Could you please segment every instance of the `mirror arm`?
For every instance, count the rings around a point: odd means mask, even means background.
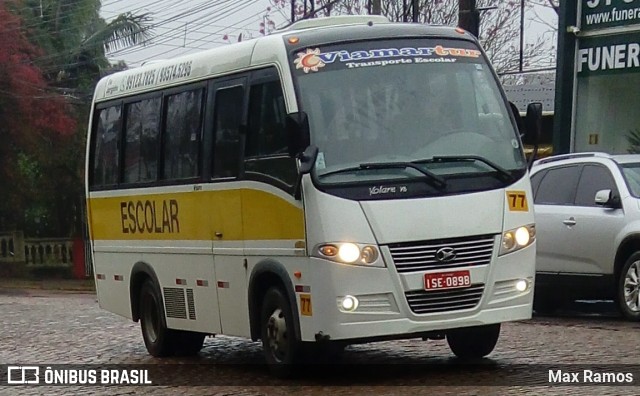
[[[529,159],[528,163],[528,167],[529,171],[530,171],[532,167],[536,157],[537,157],[539,146],[538,142],[536,141],[533,148],[531,156]]]
[[[312,172],[316,162],[319,152],[318,148],[314,145],[309,145],[304,152],[299,153],[296,160],[298,167],[298,175],[294,189],[294,196],[297,200],[301,199],[302,179],[304,175]]]
[[[301,189],[303,175],[299,173],[298,174],[294,187],[293,191],[293,195],[295,200],[301,200],[302,196],[302,187]]]

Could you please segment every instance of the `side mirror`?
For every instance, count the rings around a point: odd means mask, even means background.
[[[299,174],[302,175],[310,173],[314,166],[318,156],[319,151],[318,147],[314,145],[310,145],[307,149],[298,156],[299,162]]]
[[[537,102],[531,103],[527,106],[526,123],[526,130],[527,134],[531,136],[534,144],[533,153],[529,159],[529,163],[528,165],[530,170],[537,156],[539,144],[540,137],[542,133],[542,103]]]
[[[532,136],[535,144],[537,145],[540,139],[542,132],[542,104],[538,102],[534,103],[530,103],[527,108],[526,119],[526,133]]]
[[[608,189],[603,189],[605,190],[600,190],[596,192],[595,199],[595,205],[600,206],[614,208],[620,208],[621,206],[620,198],[613,194],[612,190]]]
[[[301,199],[302,192],[301,188],[303,175],[309,174],[312,170],[318,157],[319,151],[318,147],[314,145],[309,145],[305,151],[301,153],[297,156],[298,160],[298,174],[296,182],[294,186],[294,197],[299,200]]]
[[[309,124],[307,114],[304,112],[295,112],[287,115],[285,124],[288,140],[288,153],[291,158],[294,158],[304,151],[310,144]]]
[[[514,103],[510,102],[509,101],[509,105],[512,113],[515,119],[518,130],[520,136],[524,135],[526,133],[525,129],[524,122],[517,107]]]

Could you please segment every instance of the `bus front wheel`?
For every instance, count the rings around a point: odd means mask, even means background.
[[[452,351],[457,357],[465,359],[472,359],[483,358],[492,352],[496,345],[500,332],[500,324],[487,325],[456,329],[448,332],[447,339],[449,346]]]
[[[288,300],[279,288],[270,288],[265,294],[261,311],[261,336],[265,357],[270,370],[273,374],[279,377],[288,377],[295,373],[295,364],[300,362],[301,354],[301,349],[300,342],[296,339],[294,330],[292,310]]]
[[[155,285],[152,281],[148,280],[142,286],[140,293],[140,320],[142,333],[145,345],[149,353],[155,357],[165,357],[173,354],[173,330],[167,329],[163,319],[164,311],[159,294]]]

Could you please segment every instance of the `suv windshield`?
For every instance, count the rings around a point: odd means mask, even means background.
[[[624,177],[631,194],[636,198],[640,198],[640,163],[624,163],[620,165]]]
[[[308,114],[312,141],[320,150],[315,169],[319,181],[325,183],[341,183],[396,179],[425,176],[414,166],[400,166],[396,165],[411,163],[442,177],[497,173],[504,169],[511,174],[524,172],[525,161],[520,141],[494,77],[481,53],[473,43],[459,40],[429,39],[400,39],[359,42],[295,51],[292,56],[301,108]],[[473,157],[466,161],[432,161],[433,157]]]

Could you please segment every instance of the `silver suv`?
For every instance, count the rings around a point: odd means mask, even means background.
[[[640,155],[610,155],[602,153],[577,153],[550,157],[534,162],[531,173],[535,207],[537,236],[536,288],[534,308],[538,311],[549,311],[566,301],[583,298],[595,298],[614,299],[623,315],[631,320],[640,320]]]

